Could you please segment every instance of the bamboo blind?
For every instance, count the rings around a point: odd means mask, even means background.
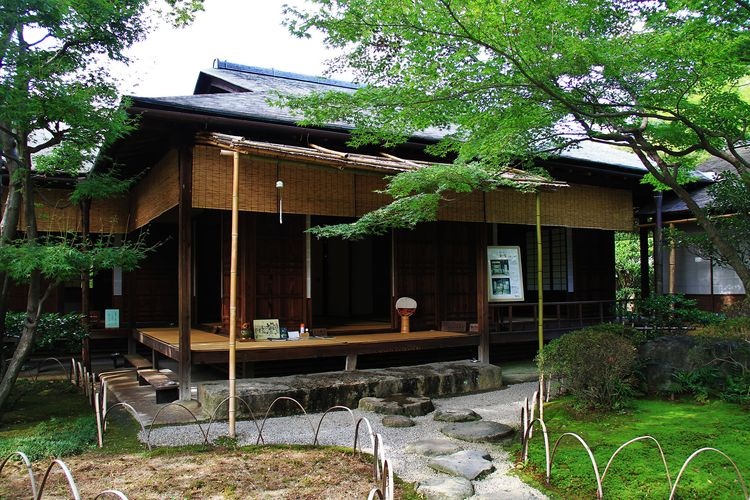
[[[388,203],[389,196],[372,192],[384,188],[386,182],[382,177],[368,173],[361,174],[282,160],[242,154],[240,158],[240,210],[271,213],[278,211],[278,191],[275,186],[277,179],[285,182],[282,191],[284,213],[355,217]],[[542,224],[555,226],[620,230],[632,230],[633,205],[630,191],[581,185],[571,186],[542,194]],[[440,207],[438,220],[464,222],[488,222],[514,224],[535,224],[535,195],[509,189],[501,189],[489,193],[447,194]],[[204,145],[194,147],[193,182],[193,207],[230,210],[231,157],[221,156],[217,147]]]
[[[177,206],[179,198],[179,179],[177,150],[172,149],[164,156],[132,190],[131,203],[130,230],[138,229],[173,207]]]
[[[37,221],[37,229],[41,232],[64,233],[81,231],[81,212],[79,206],[70,202],[69,197],[72,190],[64,189],[40,188],[35,191],[35,201]],[[126,233],[127,199],[123,198],[93,201],[90,210],[90,233]],[[25,226],[25,221],[22,209],[18,226],[19,230],[23,230]],[[4,203],[7,198],[7,192],[3,198]]]
[[[278,211],[278,196],[282,195],[284,212],[301,214],[355,216],[355,174],[326,168],[305,165],[299,163],[255,156],[240,155],[240,192],[239,207],[241,211],[274,212]],[[220,156],[218,148],[203,145],[194,147],[193,180],[193,207],[230,210],[231,158]],[[281,191],[276,188],[276,180],[282,180],[285,186]]]
[[[570,187],[555,191],[542,193],[542,224],[546,225],[576,228],[586,228],[630,231],[633,227],[633,213],[632,196],[629,191],[609,188],[571,184]],[[535,202],[533,194],[526,194],[510,189],[501,189],[487,194],[487,222],[514,224],[535,224]]]
[[[468,222],[479,222],[484,221],[484,197],[482,192],[473,192],[471,193],[450,193],[443,196],[438,213],[438,219],[445,221]]]

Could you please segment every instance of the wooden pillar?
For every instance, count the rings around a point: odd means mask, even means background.
[[[190,381],[191,359],[191,281],[192,229],[191,213],[192,209],[192,145],[180,145],[178,155],[179,184],[178,235],[178,313],[179,347],[178,373],[179,387],[179,400],[186,401],[191,399]]]
[[[479,334],[478,361],[487,364],[490,362],[490,343],[488,314],[489,310],[488,303],[487,235],[487,228],[485,223],[479,223],[477,226],[476,249],[477,302],[477,321]]]
[[[650,252],[648,239],[650,232],[648,228],[641,227],[639,232],[640,254],[641,289],[641,299],[650,296],[650,269],[649,254]]]
[[[676,246],[673,239],[671,240],[668,258],[668,291],[670,295],[674,295],[676,292]],[[669,224],[670,230],[674,230],[674,224]]]
[[[661,192],[654,194],[656,209],[655,224],[654,228],[653,245],[654,279],[654,295],[663,295],[663,273],[662,250],[662,232],[663,228],[662,217],[662,204],[663,196]]]
[[[84,323],[88,329],[90,322],[90,282],[91,276],[88,269],[81,274],[81,313]],[[91,200],[87,198],[80,201],[81,217],[81,234],[84,244],[88,241],[90,230],[90,214]],[[87,337],[83,345],[82,354],[84,365],[91,372],[91,367],[90,344]]]

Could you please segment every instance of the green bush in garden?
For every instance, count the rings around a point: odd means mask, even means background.
[[[39,318],[33,350],[35,352],[44,352],[57,354],[64,353],[75,353],[80,351],[83,339],[88,333],[80,314],[76,313],[61,314],[57,313],[44,313]],[[20,337],[26,315],[22,312],[9,312],[6,317],[6,335],[10,337]]]
[[[624,328],[617,325],[600,325],[568,333],[546,345],[538,359],[541,370],[548,376],[560,379],[561,388],[572,396],[578,405],[587,408],[605,410],[617,409],[623,407],[633,395],[633,373],[637,357],[636,349],[633,342],[622,334]]]

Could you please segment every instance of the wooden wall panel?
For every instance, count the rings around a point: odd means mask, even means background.
[[[130,230],[138,229],[144,225],[178,204],[179,190],[177,151],[173,149],[164,156],[132,190],[131,201]]]
[[[574,295],[571,300],[605,300],[612,299],[615,295],[616,284],[614,270],[615,266],[614,243],[614,233],[610,231],[580,229],[572,230],[572,246],[574,281]]]
[[[416,300],[418,305],[416,313],[411,317],[411,329],[416,330],[437,328],[436,320],[438,301],[437,293],[438,279],[437,247],[435,243],[436,223],[420,224],[412,231],[400,230],[395,232],[395,263],[396,267],[395,276],[395,299],[406,295]]]
[[[134,307],[134,321],[143,324],[177,324],[178,302],[177,243],[176,225],[153,224],[148,235],[150,243],[161,242],[161,246],[144,260],[137,271],[128,274],[126,279],[132,282],[127,289],[127,307]],[[125,311],[122,317],[128,317]]]
[[[281,326],[296,330],[303,319],[303,311],[305,283],[305,263],[304,216],[288,216],[280,226],[277,218],[272,215],[256,214],[256,238],[255,319],[278,318]]]
[[[440,320],[455,320],[464,321],[468,323],[477,322],[477,274],[476,259],[476,224],[445,223],[438,226],[438,234],[439,270]]]

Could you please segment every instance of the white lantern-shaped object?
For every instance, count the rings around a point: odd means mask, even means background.
[[[401,333],[410,333],[410,316],[413,315],[417,308],[417,302],[413,299],[409,297],[401,297],[396,302],[396,309],[401,319]]]

